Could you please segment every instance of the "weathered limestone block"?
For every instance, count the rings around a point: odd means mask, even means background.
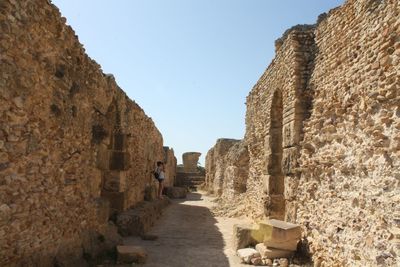
[[[297,195],[297,190],[299,183],[300,178],[298,176],[294,175],[284,176],[284,198],[287,200],[293,201],[296,199]]]
[[[139,246],[127,246],[123,245],[125,246],[117,246],[117,252],[118,262],[121,263],[137,263],[142,264],[146,263],[148,255],[145,249]]]
[[[126,188],[126,172],[122,171],[104,171],[103,174],[103,189],[107,191],[114,192],[124,192]]]
[[[255,249],[258,251],[262,258],[274,259],[279,258],[288,258],[292,256],[294,252],[292,251],[284,250],[268,247],[263,243],[260,243],[255,246]]]
[[[116,133],[115,135],[114,133],[111,144],[112,150],[118,151],[122,151],[126,150],[128,144],[127,139],[127,135],[125,134],[120,133]]]
[[[250,264],[252,259],[255,258],[260,257],[260,255],[258,251],[252,248],[243,248],[245,249],[241,249],[237,250],[237,254],[243,263]]]
[[[164,190],[164,194],[168,196],[169,198],[174,199],[179,199],[186,198],[187,193],[187,189],[183,187],[165,187]]]
[[[109,170],[110,160],[110,152],[106,145],[105,145],[102,144],[98,146],[97,155],[97,159],[96,164],[97,168],[98,168],[102,170]]]
[[[265,204],[265,213],[268,218],[273,219],[283,220],[284,218],[285,204],[284,194],[280,194],[278,195],[268,195]]]
[[[260,231],[264,236],[264,244],[268,247],[285,250],[294,251],[297,249],[297,244],[301,237],[301,230],[300,226],[282,221],[272,219],[265,222],[259,223]]]
[[[177,167],[177,160],[174,154],[174,150],[173,149],[168,147],[164,147],[164,153],[165,171],[165,175],[166,177],[164,181],[164,186],[173,186],[175,183],[176,178],[177,174],[176,175]]]
[[[127,152],[115,151],[111,151],[110,158],[109,170],[117,170],[122,171],[127,170],[131,167],[130,158],[130,154]]]
[[[127,205],[126,202],[126,193],[124,192],[111,192],[103,190],[101,192],[101,197],[103,197],[109,200],[110,204],[111,212],[117,212],[125,210]]]
[[[182,156],[184,168],[184,171],[188,173],[193,173],[198,171],[198,162],[199,158],[201,155],[201,153],[197,152],[187,152],[182,155]]]
[[[208,152],[206,156],[205,169],[206,167],[206,175],[205,182],[206,188],[208,192],[213,193],[213,186],[215,174],[215,169],[214,152],[214,148],[211,148]]]
[[[271,153],[266,156],[266,159],[267,173],[272,176],[277,176],[282,175],[282,153]]]
[[[273,195],[281,195],[284,191],[285,190],[284,185],[284,176],[280,174],[281,175],[264,175],[262,176],[263,182],[263,188],[264,192],[272,196]]]
[[[294,146],[299,144],[301,140],[301,120],[297,119],[299,120],[294,120],[287,123],[283,125],[283,142],[282,146],[285,148]]]
[[[299,158],[300,152],[298,147],[290,147],[292,148],[287,148],[283,150],[282,163],[282,169],[284,174],[287,175],[291,174],[295,174],[299,171],[296,169],[298,166],[297,158],[298,159]]]

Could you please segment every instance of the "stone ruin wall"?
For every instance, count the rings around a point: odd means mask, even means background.
[[[206,173],[205,184],[208,191],[215,194],[221,196],[224,188],[224,177],[226,168],[228,167],[227,163],[227,155],[230,149],[236,144],[240,142],[240,140],[230,139],[218,139],[214,147],[207,152],[206,159]]]
[[[326,19],[320,23],[315,32],[318,51],[315,60],[315,67],[308,86],[314,90],[313,110],[311,116],[304,124],[304,139],[299,164],[302,173],[297,190],[296,204],[297,208],[296,221],[304,226],[304,230],[311,245],[311,249],[317,262],[336,263],[340,265],[357,266],[379,265],[395,266],[395,258],[400,264],[400,250],[392,243],[395,226],[399,227],[400,217],[400,63],[400,1],[349,1],[342,8],[331,11]]]
[[[226,199],[233,199],[237,196],[247,191],[248,168],[249,164],[249,156],[247,146],[242,140],[239,141],[234,143],[225,156],[226,168],[225,166],[224,176],[222,180],[222,189],[221,196]]]
[[[187,152],[182,155],[183,165],[183,172],[188,173],[195,173],[199,171],[198,168],[198,162],[201,155],[201,153],[197,152]]]
[[[279,219],[284,219],[285,201],[285,182],[288,183],[298,178],[294,169],[296,164],[293,159],[299,151],[299,143],[301,139],[301,128],[302,122],[309,112],[310,98],[306,87],[307,80],[311,72],[313,55],[315,48],[313,38],[313,28],[305,26],[293,27],[281,40],[276,41],[276,57],[254,87],[247,98],[246,129],[245,139],[248,145],[250,159],[249,166],[249,176],[247,187],[249,194],[249,200],[256,209],[254,211],[256,215],[262,214]]]
[[[174,154],[174,150],[173,149],[168,147],[164,147],[164,151],[165,159],[164,157],[165,169],[165,173],[166,177],[164,182],[164,186],[169,187],[170,187],[174,186],[176,177],[177,164],[177,160]]]
[[[112,75],[105,75],[98,64],[88,57],[72,29],[66,25],[57,8],[45,0],[29,1],[2,0],[0,4],[0,156],[0,266],[30,266],[36,264],[43,266],[53,266],[55,258],[73,258],[83,254],[82,243],[86,232],[104,233],[108,229],[109,203],[112,211],[122,211],[143,201],[146,187],[156,186],[151,173],[155,167],[155,161],[164,159],[163,139],[153,122],[135,102],[131,101],[115,82]],[[173,159],[173,150],[167,150],[168,158]],[[169,170],[171,178],[175,176],[172,166]]]
[[[248,215],[257,218],[265,217],[285,219],[302,225],[306,243],[316,266],[394,266],[399,262],[400,180],[400,98],[399,91],[400,79],[400,1],[375,1],[349,0],[342,6],[322,15],[315,27],[297,26],[288,31],[276,43],[276,56],[247,98],[246,131],[245,139],[250,157],[246,190],[241,196],[248,205]],[[213,147],[210,151],[207,160],[207,182],[215,179],[215,170],[236,164],[219,158]],[[226,180],[224,184],[235,183]]]

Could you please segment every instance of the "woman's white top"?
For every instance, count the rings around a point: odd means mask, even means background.
[[[159,173],[159,178],[157,179],[165,179],[165,175],[164,171],[162,171],[158,166],[156,171]]]

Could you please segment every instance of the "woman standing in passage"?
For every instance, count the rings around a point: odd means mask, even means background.
[[[163,186],[163,182],[165,178],[165,171],[164,167],[165,167],[163,162],[159,161],[158,160],[157,165],[156,172],[158,173],[158,177],[157,179],[159,183],[158,192],[158,198],[161,199],[162,197]]]

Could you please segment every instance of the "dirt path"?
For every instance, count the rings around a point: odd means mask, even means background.
[[[198,193],[190,193],[186,199],[182,201],[174,200],[170,206],[165,210],[162,217],[148,234],[154,234],[158,236],[158,240],[154,241],[145,241],[135,237],[128,237],[124,239],[124,243],[128,245],[139,245],[145,248],[149,255],[147,263],[143,266],[156,267],[210,267],[247,266],[240,263],[230,245],[232,236],[233,225],[245,221],[239,219],[231,218],[213,217],[210,209],[214,204],[211,197]]]

